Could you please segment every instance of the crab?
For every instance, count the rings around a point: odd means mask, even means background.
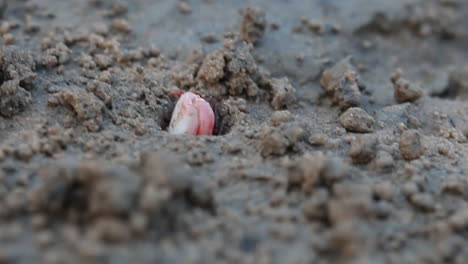
[[[168,130],[169,134],[181,135],[179,134],[192,135],[213,135],[215,124],[215,114],[210,104],[198,94],[191,92],[172,92],[171,94],[180,96],[173,111]]]

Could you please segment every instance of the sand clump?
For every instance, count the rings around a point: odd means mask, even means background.
[[[373,131],[372,128],[375,122],[374,118],[368,114],[365,110],[357,107],[353,107],[345,111],[339,118],[340,123],[346,130],[351,132],[368,133]]]
[[[268,72],[257,64],[251,54],[252,46],[238,40],[234,35],[232,39],[227,38],[224,48],[207,55],[201,65],[197,75],[198,83],[198,87],[206,89],[214,96],[225,95],[236,96],[240,96],[248,98],[267,98],[273,108],[277,110],[288,108],[296,102],[296,91],[287,78],[271,78]]]
[[[246,42],[254,44],[258,44],[265,33],[267,22],[266,23],[265,13],[263,10],[257,7],[247,7],[243,12],[243,18],[242,23],[240,29],[240,38]]]
[[[419,158],[424,153],[425,149],[425,148],[422,142],[422,137],[421,133],[415,130],[407,130],[402,133],[400,138],[399,145],[399,149],[401,154],[404,159],[409,160],[413,160]]]
[[[395,91],[394,94],[395,100],[399,103],[409,102],[413,102],[422,97],[423,93],[423,92],[422,88],[412,83],[411,83],[407,80],[402,78],[402,74],[401,70],[398,70],[392,75],[391,80],[394,86]]]
[[[361,105],[361,93],[359,89],[358,81],[358,77],[357,73],[351,63],[351,57],[346,57],[348,58],[343,59],[337,63],[331,68],[324,71],[321,77],[320,82],[321,86],[325,91],[331,98],[332,102],[337,105],[342,109],[346,109],[350,107],[357,106]]]

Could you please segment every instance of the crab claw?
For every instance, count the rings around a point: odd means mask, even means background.
[[[215,115],[213,110],[208,102],[200,96],[191,92],[186,92],[181,95],[174,109],[171,119],[168,131],[172,134],[201,135],[212,135],[215,122]]]

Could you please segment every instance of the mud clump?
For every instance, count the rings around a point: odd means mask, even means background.
[[[330,199],[330,195],[328,190],[324,188],[317,188],[311,193],[311,197],[306,201],[304,203],[302,210],[304,215],[307,219],[312,221],[315,220],[327,220],[327,206]]]
[[[275,111],[271,116],[270,120],[269,120],[271,125],[276,126],[278,126],[282,124],[283,123],[290,122],[288,121],[294,120],[294,118],[292,114],[288,111],[286,110],[282,110],[280,111]]]
[[[327,26],[323,22],[305,17],[301,17],[301,25],[297,27],[294,28],[294,32],[299,33],[311,32],[318,35],[323,35],[327,30]],[[338,28],[334,27],[331,31],[335,33],[336,33],[340,30]]]
[[[192,8],[191,7],[188,3],[189,2],[184,1],[180,1],[177,3],[177,7],[180,13],[181,12],[183,14],[190,14],[192,12]]]
[[[385,151],[381,150],[382,151],[378,151],[374,160],[373,161],[373,166],[378,170],[382,172],[386,172],[390,170],[394,167],[394,160],[393,156],[389,153]]]
[[[262,131],[261,135],[262,139],[260,146],[260,151],[264,157],[279,155],[283,155],[289,150],[294,151],[298,151],[296,148],[296,143],[302,138],[304,134],[304,130],[299,126],[291,126],[284,125],[277,127],[270,127]]]
[[[272,94],[271,105],[275,110],[284,109],[296,102],[296,91],[289,82],[289,80],[285,77],[280,79],[276,78],[272,78],[269,82],[270,89]]]
[[[249,43],[256,45],[259,43],[265,32],[266,26],[266,22],[265,13],[262,9],[255,7],[249,7],[243,10],[243,18],[242,23],[240,29],[240,35],[241,39]]]
[[[457,1],[449,2],[451,1],[436,4],[432,2],[427,2],[418,5],[412,4],[408,5],[406,9],[396,16],[391,16],[385,12],[377,12],[374,16],[368,23],[358,30],[358,32],[374,32],[386,35],[396,34],[402,31],[409,31],[414,35],[421,38],[426,38],[434,36],[442,40],[453,40],[463,35],[462,22],[462,17],[455,13],[453,8],[459,6]],[[437,15],[433,12],[437,8]]]
[[[8,33],[3,36],[5,46],[6,45],[11,45],[15,44],[16,39],[15,39],[14,35],[13,35],[9,33]]]
[[[287,78],[271,78],[269,72],[258,66],[251,54],[252,46],[240,41],[236,36],[226,38],[225,47],[206,56],[201,65],[197,75],[198,84],[197,85],[198,89],[203,90],[207,89],[213,97],[226,95],[235,96],[243,96],[249,98],[268,98],[271,105],[276,110],[286,108],[295,103],[296,99],[296,91]]]
[[[373,160],[376,157],[377,151],[378,140],[376,136],[372,135],[364,135],[356,137],[351,143],[351,146],[348,154],[356,164],[366,164]]]
[[[230,98],[219,104],[215,104],[216,114],[216,119],[214,131],[214,135],[220,135],[227,134],[231,128],[241,123],[245,122],[246,118],[246,112],[245,114],[246,106],[246,100],[239,98]]]
[[[448,220],[451,227],[452,228],[456,231],[458,231],[468,227],[468,208],[462,208],[462,209],[453,214]]]
[[[198,73],[198,79],[202,81],[201,85],[207,86],[217,94],[223,95],[228,94],[234,96],[245,95],[248,97],[255,97],[260,93],[258,83],[263,77],[258,66],[250,53],[251,46],[234,40],[227,40],[233,43],[207,56],[203,62]]]
[[[64,44],[64,43],[60,42],[55,45],[55,46],[47,48],[44,52],[43,56],[40,59],[40,64],[44,65],[49,68],[56,67],[60,65],[66,64],[70,59],[71,50]]]
[[[31,199],[33,210],[38,210],[53,214],[60,214],[66,217],[83,217],[85,218],[93,216],[121,216],[129,214],[135,204],[139,186],[141,181],[140,177],[126,168],[121,166],[102,166],[95,163],[83,163],[81,164],[72,164],[66,165],[50,166],[39,171],[40,178],[40,182],[33,192]]]
[[[371,195],[371,190],[366,186],[355,184],[341,183],[334,186],[332,192],[333,196],[327,207],[327,215],[332,227],[330,233],[330,238],[332,243],[339,251],[344,259],[359,259],[360,255],[373,247],[373,242],[375,239],[364,221],[373,215]]]
[[[201,80],[206,82],[210,84],[214,84],[220,80],[224,77],[224,68],[226,64],[225,62],[224,55],[219,51],[208,55],[204,60],[198,72],[198,78]]]
[[[10,118],[19,113],[24,111],[28,105],[32,102],[31,94],[19,85],[19,80],[11,80],[3,83],[0,87],[0,116],[7,118]]]
[[[348,168],[341,159],[327,156],[321,152],[315,152],[311,154],[307,153],[289,162],[285,165],[288,177],[288,184],[292,186],[300,186],[301,190],[307,193],[311,193],[313,189],[319,186],[331,187],[334,184],[342,180],[346,177]]]
[[[278,156],[283,155],[289,151],[295,152],[299,151],[298,147],[298,143],[303,139],[305,132],[298,122],[296,122],[293,120],[289,120],[285,122],[280,122],[278,120],[271,122],[276,125],[266,127],[259,133],[260,143],[260,151],[263,157]]]
[[[105,104],[108,109],[112,108],[112,100],[111,85],[107,83],[100,81],[94,80],[96,81],[91,82],[87,85],[87,89],[91,92]]]
[[[414,206],[420,210],[425,211],[433,211],[434,209],[434,204],[435,202],[433,198],[430,194],[424,193],[414,193],[416,194],[412,194],[409,198],[409,202]]]
[[[99,164],[92,162],[70,164],[65,163],[47,166],[39,171],[39,181],[32,191],[30,197],[30,204],[31,212],[42,217],[41,222],[49,223],[59,219],[68,223],[69,229],[65,233],[69,243],[96,243],[100,242],[113,243],[120,243],[128,240],[131,235],[129,226],[127,222],[133,213],[137,200],[141,177],[123,166],[104,164]],[[74,235],[74,227],[70,223],[80,223],[86,235],[86,240],[80,242],[78,234]]]
[[[345,111],[339,118],[339,122],[346,130],[350,132],[367,133],[372,132],[372,126],[374,125],[375,121],[373,117],[369,115],[366,111],[361,108],[356,107],[352,107]]]
[[[453,98],[461,100],[468,100],[468,66],[454,71],[450,74],[450,81],[449,85],[445,91],[439,96],[446,98]]]
[[[23,52],[14,47],[9,47],[0,51],[0,80],[1,84],[0,89],[0,116],[7,118],[10,118],[24,111],[28,105],[32,102],[32,98],[28,89],[30,89],[36,76],[33,70],[35,69],[35,64],[30,53]]]
[[[118,19],[114,19],[112,23],[112,28],[121,33],[125,34],[129,34],[132,32],[132,28],[128,21],[126,19],[120,18]]]
[[[350,107],[357,106],[361,105],[361,93],[359,89],[358,82],[358,76],[354,68],[351,63],[351,57],[346,57],[348,58],[343,59],[336,64],[331,68],[324,71],[320,80],[320,83],[326,94],[330,96],[333,104],[337,105],[344,110]]]
[[[216,211],[216,205],[209,183],[198,178],[192,177],[189,167],[183,164],[177,156],[160,151],[162,152],[151,152],[145,153],[141,156],[139,165],[137,171],[143,176],[144,182],[144,194],[139,204],[146,210],[153,211],[163,205],[156,200],[144,196],[154,190],[161,194],[161,198],[170,205],[176,200],[182,199],[187,207],[199,207],[211,212]]]
[[[155,152],[142,154],[140,163],[136,164],[131,168],[125,166],[87,162],[72,164],[61,164],[47,166],[39,171],[39,181],[30,194],[31,212],[41,213],[52,219],[62,218],[66,221],[83,223],[92,239],[97,241],[118,242],[126,241],[132,237],[132,229],[144,228],[148,224],[166,228],[157,231],[161,237],[167,231],[185,227],[179,216],[195,208],[201,208],[210,213],[215,213],[215,203],[209,185],[204,182],[191,177],[188,167],[180,166],[180,161],[176,156]]]
[[[33,58],[31,54],[27,52],[21,51],[16,47],[8,47],[0,51],[0,79],[5,80],[18,80],[20,85],[26,89],[30,87],[35,79],[37,75],[34,71],[35,69],[35,63]]]
[[[49,100],[49,106],[55,107],[60,104],[70,108],[76,116],[81,123],[90,131],[94,132],[99,130],[103,121],[103,111],[105,107],[103,102],[94,96],[94,95],[81,90],[79,87],[75,87],[71,90],[62,92],[52,96]]]
[[[424,145],[422,143],[422,137],[420,133],[416,130],[407,130],[402,133],[400,137],[399,144],[399,148],[401,156],[406,160],[411,160],[418,159],[424,153],[425,149]]]
[[[399,103],[409,102],[413,102],[417,100],[422,97],[424,93],[422,88],[410,82],[402,77],[402,72],[399,68],[392,76],[391,81],[393,84],[395,89],[394,94],[395,100]]]
[[[205,211],[210,214],[216,214],[216,203],[210,185],[206,182],[198,178],[193,177],[188,166],[180,163],[182,162],[177,156],[163,152],[150,152],[142,154],[137,170],[143,177],[143,184],[139,201],[139,208],[148,215],[153,222],[158,228],[165,227],[169,230],[174,230],[179,228],[183,228],[183,224],[178,217],[185,212],[189,212],[193,209],[197,208]]]

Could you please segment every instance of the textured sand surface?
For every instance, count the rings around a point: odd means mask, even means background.
[[[188,1],[48,0],[16,1],[0,0],[0,259],[0,263],[457,263],[468,260],[468,17],[468,3],[463,0],[368,0],[328,1],[320,0]],[[199,93],[216,107],[217,118],[216,136],[173,136],[166,131],[177,98],[169,93],[189,90]]]

